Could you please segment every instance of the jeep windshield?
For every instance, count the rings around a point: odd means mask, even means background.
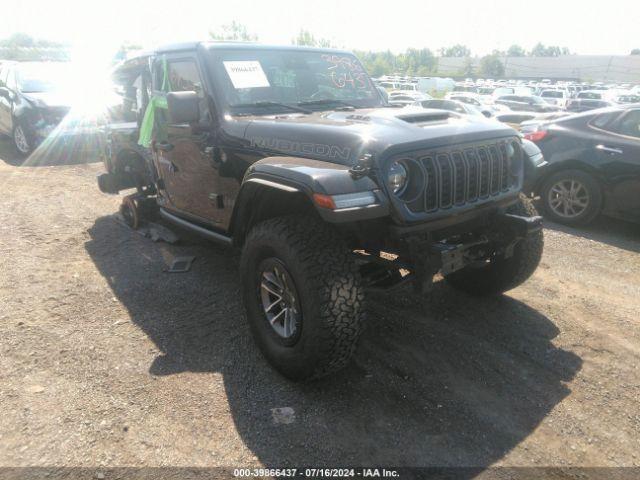
[[[265,115],[277,113],[288,113],[306,110],[327,110],[378,107],[383,106],[383,101],[361,64],[353,55],[328,51],[251,48],[215,49],[210,50],[210,68],[216,83],[218,101],[222,103],[227,111],[237,115]]]

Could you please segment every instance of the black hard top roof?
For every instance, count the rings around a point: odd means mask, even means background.
[[[190,50],[194,50],[200,47],[210,50],[221,49],[244,49],[267,50],[279,50],[286,51],[299,50],[303,51],[332,52],[346,54],[350,54],[351,52],[339,49],[300,46],[290,45],[268,45],[249,42],[227,41],[200,41],[198,42],[186,42],[163,45],[155,50],[156,53],[166,53]]]

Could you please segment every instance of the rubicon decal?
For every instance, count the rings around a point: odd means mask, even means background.
[[[266,149],[276,150],[282,152],[295,154],[312,155],[325,158],[347,160],[350,158],[351,148],[332,145],[313,143],[304,143],[270,137],[250,137],[251,146]]]

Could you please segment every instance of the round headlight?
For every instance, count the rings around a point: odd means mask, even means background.
[[[407,170],[403,164],[398,162],[394,162],[391,166],[389,170],[388,177],[388,183],[389,187],[395,195],[399,195],[403,192],[406,186],[407,182]]]

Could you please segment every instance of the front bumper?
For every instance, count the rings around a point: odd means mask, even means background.
[[[526,196],[534,193],[541,179],[543,178],[549,164],[540,154],[540,157],[535,159],[530,159],[531,161],[527,162],[525,166],[524,178],[522,191]]]
[[[404,238],[412,235],[429,233],[449,229],[458,226],[463,230],[468,229],[472,229],[477,225],[485,224],[490,216],[504,213],[508,207],[512,205],[518,201],[518,196],[514,195],[503,199],[481,204],[473,208],[456,213],[452,212],[448,215],[439,217],[432,220],[412,225],[394,225],[390,227],[390,232],[394,238]]]

